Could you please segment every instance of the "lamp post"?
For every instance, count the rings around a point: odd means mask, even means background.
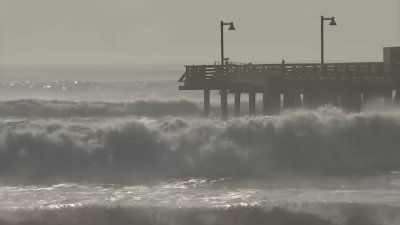
[[[224,64],[225,66],[224,49],[224,42],[223,33],[224,29],[223,29],[225,25],[229,25],[229,29],[227,30],[235,30],[235,28],[233,24],[233,22],[227,23],[226,23],[222,21],[220,22],[221,38],[221,67],[223,72],[225,71]],[[224,89],[222,90],[220,90],[221,100],[221,116],[223,120],[227,120],[228,116],[228,106],[227,102],[228,90]]]
[[[229,29],[227,30],[235,30],[235,28],[233,24],[233,22],[227,23],[226,23],[222,21],[221,21],[220,25],[221,29],[220,28],[221,32],[221,65],[224,65],[225,58],[224,57],[224,42],[223,33],[223,29],[225,25],[229,25]]]
[[[331,21],[329,25],[331,26],[335,26],[337,25],[334,17],[326,18],[323,16],[321,16],[321,64],[324,64],[324,21],[328,20]]]

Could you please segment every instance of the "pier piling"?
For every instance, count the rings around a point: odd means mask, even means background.
[[[205,117],[209,117],[210,113],[210,91],[209,89],[205,89],[204,92],[204,115]]]
[[[240,109],[241,93],[239,92],[235,92],[234,95],[234,115],[235,117],[239,117],[240,115]]]
[[[220,91],[221,101],[221,117],[223,120],[227,120],[228,118],[228,91],[226,90],[222,90]]]
[[[255,92],[250,92],[249,95],[249,116],[255,116],[256,114],[256,96]]]
[[[263,111],[264,115],[274,115],[279,113],[280,111],[280,94],[278,91],[270,90],[264,90],[263,95]]]

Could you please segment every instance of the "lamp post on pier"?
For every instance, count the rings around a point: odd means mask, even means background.
[[[220,22],[221,26],[220,24],[221,36],[221,65],[224,65],[225,58],[224,57],[224,39],[223,34],[224,29],[223,29],[225,25],[229,25],[229,29],[227,30],[235,30],[235,28],[233,24],[233,22],[227,23],[226,23],[222,21]]]
[[[324,64],[324,21],[328,20],[331,21],[329,25],[332,26],[336,26],[337,24],[335,20],[335,17],[326,18],[323,16],[321,16],[321,64]]]
[[[233,24],[233,22],[227,23],[226,23],[222,21],[220,22],[221,38],[221,66],[222,72],[225,72],[225,66],[224,68],[225,63],[224,52],[224,39],[223,35],[224,31],[224,26],[228,26],[229,24],[229,29],[227,30],[235,30],[235,28]],[[228,90],[226,89],[222,89],[224,90],[220,90],[221,100],[221,116],[223,120],[227,120],[228,118],[228,101],[227,103]]]

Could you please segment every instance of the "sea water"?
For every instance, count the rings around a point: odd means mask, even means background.
[[[202,118],[202,92],[178,92],[177,81],[114,81],[110,80],[94,81],[64,78],[57,80],[32,80],[25,78],[14,81],[9,78],[0,85],[0,224],[205,224],[360,225],[400,225],[400,107],[371,107],[359,113],[352,113],[330,106],[324,106],[314,110],[303,109],[289,110],[275,116],[246,117],[245,99],[241,117],[222,122],[219,118],[218,95],[214,93],[211,118]]]

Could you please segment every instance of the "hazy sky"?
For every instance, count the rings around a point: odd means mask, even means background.
[[[46,65],[69,64],[201,64],[212,63],[220,58],[220,42],[219,20],[234,21],[237,31],[225,31],[226,55],[234,61],[271,63],[278,62],[284,57],[288,64],[292,61],[317,62],[320,56],[320,15],[335,16],[338,24],[337,28],[326,26],[326,61],[382,61],[382,46],[400,46],[400,0],[209,0],[59,0],[0,0],[0,48],[0,56],[1,64],[42,64]]]

